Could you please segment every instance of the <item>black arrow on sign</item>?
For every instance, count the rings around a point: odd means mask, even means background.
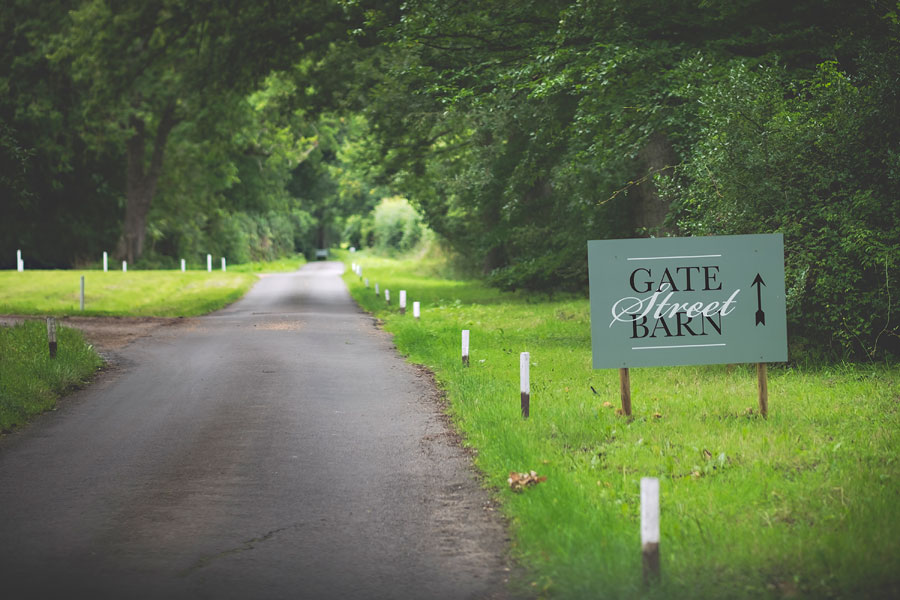
[[[757,326],[761,324],[765,326],[765,314],[762,309],[761,296],[761,287],[766,285],[762,279],[760,274],[758,272],[751,285],[752,286],[757,286],[758,308],[756,312],[756,324]]]

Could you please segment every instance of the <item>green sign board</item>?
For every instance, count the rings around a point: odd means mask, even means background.
[[[787,358],[783,236],[779,234],[588,241],[593,365],[595,369],[671,365],[784,362]]]

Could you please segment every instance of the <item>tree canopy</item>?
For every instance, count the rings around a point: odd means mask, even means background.
[[[900,125],[896,120],[900,74],[900,4],[885,0],[550,0],[449,2],[445,0],[285,2],[54,0],[38,3],[15,0],[0,7],[0,182],[5,214],[0,239],[4,265],[19,246],[36,265],[63,266],[93,259],[115,245],[121,257],[157,266],[215,251],[241,261],[346,242],[374,242],[375,221],[401,209],[382,198],[406,197],[426,225],[466,263],[497,286],[554,292],[586,290],[586,240],[654,235],[703,235],[781,231],[785,234],[792,345],[814,352],[874,357],[900,351],[895,286],[900,277]]]

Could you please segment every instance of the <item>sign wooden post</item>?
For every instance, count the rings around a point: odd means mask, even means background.
[[[630,375],[628,368],[619,368],[620,384],[620,392],[623,414],[630,417],[632,413],[631,404]]]
[[[766,419],[768,412],[768,399],[767,376],[767,363],[757,363],[758,392],[759,400],[759,410],[761,415]]]
[[[49,353],[50,358],[55,358],[57,353],[57,343],[56,320],[54,317],[48,317],[46,321],[47,326]]]

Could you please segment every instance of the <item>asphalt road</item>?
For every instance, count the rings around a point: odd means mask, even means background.
[[[118,352],[116,367],[20,432],[0,438],[0,596],[6,598],[358,598],[492,598],[504,596],[506,539],[504,528],[447,425],[429,377],[400,359],[387,336],[352,302],[340,277],[339,263],[312,263],[295,273],[265,276],[243,300],[218,313],[161,329]]]

